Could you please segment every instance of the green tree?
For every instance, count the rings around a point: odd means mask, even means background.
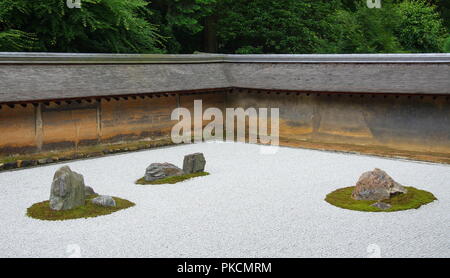
[[[20,51],[33,50],[35,46],[36,42],[36,37],[31,34],[26,33],[21,31],[12,29],[8,30],[0,30],[0,51]]]
[[[219,6],[218,34],[219,42],[219,51],[227,53],[307,53],[330,52],[327,42],[327,38],[332,27],[331,16],[340,6],[338,0],[257,0],[250,1],[242,0],[223,0]]]
[[[446,27],[449,32],[450,30],[450,1],[446,0],[430,0],[430,4],[431,3],[437,6],[437,10],[439,11]]]
[[[450,36],[445,40],[443,49],[445,53],[450,53]]]
[[[156,27],[148,23],[144,18],[148,14],[148,10],[144,9],[148,3],[142,0],[82,0],[82,7],[71,9],[67,7],[65,0],[49,0],[41,1],[19,0],[0,0],[0,51],[25,51],[86,52],[146,53],[159,52],[157,47],[159,38]]]
[[[435,6],[431,5],[424,0],[406,0],[398,5],[398,10],[400,18],[400,23],[396,30],[396,35],[400,43],[405,50],[409,52],[441,52],[446,32],[441,18]]]
[[[401,47],[394,33],[395,30],[399,24],[399,16],[394,4],[390,1],[384,0],[382,9],[371,9],[367,7],[365,1],[354,4],[353,9],[344,9],[337,12],[334,17],[334,35],[330,43],[334,48],[334,53],[393,53],[402,51]]]
[[[159,26],[159,33],[165,38],[164,47],[167,52],[172,53],[191,53],[195,51],[203,49],[203,32],[206,18],[215,13],[217,0],[153,0],[149,6],[152,12],[152,16],[147,20]]]

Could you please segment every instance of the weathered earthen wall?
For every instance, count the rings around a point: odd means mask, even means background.
[[[236,90],[193,94],[163,94],[151,97],[104,98],[100,100],[73,102],[50,102],[36,105],[17,105],[13,108],[4,105],[0,111],[0,154],[5,155],[19,153],[27,153],[61,149],[75,149],[81,146],[141,140],[154,141],[162,138],[170,139],[170,131],[176,122],[170,119],[172,111],[177,107],[185,107],[189,109],[193,118],[194,100],[203,100],[203,111],[210,107],[217,107],[223,111],[227,107],[280,108],[280,137],[282,145],[329,149],[336,149],[336,145],[346,145],[342,150],[364,152],[371,149],[376,154],[389,155],[394,152],[415,153],[413,157],[427,160],[434,157],[440,157],[439,161],[450,161],[450,99],[445,96],[420,96],[369,94],[352,94],[273,92],[261,90]],[[203,120],[203,127],[209,122]]]
[[[19,105],[12,108],[5,105],[0,110],[0,153],[7,154],[35,151],[37,139],[36,137],[36,110],[33,105],[29,104],[25,108]]]
[[[319,94],[273,93],[243,90],[227,95],[227,107],[271,107],[280,109],[280,138],[285,141],[296,142],[309,142],[333,144],[340,144],[391,148],[397,150],[445,154],[450,158],[450,101],[448,97],[442,96],[423,96],[352,94]]]
[[[134,99],[130,98],[126,100],[122,99],[117,100],[111,99],[110,101],[102,100],[101,107],[101,141],[105,143],[112,142],[131,140],[146,138],[158,138],[170,136],[170,131],[175,122],[171,121],[170,117],[172,110],[177,107],[177,96],[168,95],[170,96],[163,96],[143,99],[139,98]]]
[[[42,121],[42,150],[49,150],[69,148],[76,148],[80,146],[96,144],[98,141],[98,134],[96,117],[97,111],[97,104],[84,102],[80,103],[73,103],[69,104],[65,103],[58,104],[51,102],[47,105],[41,105]],[[39,142],[35,142],[37,148],[39,149]]]
[[[176,122],[170,119],[171,112],[177,107],[186,107],[192,111],[194,99],[203,99],[203,111],[209,107],[226,108],[249,107],[280,108],[280,129],[281,143],[287,145],[340,150],[377,153],[382,155],[414,153],[413,158],[426,159],[431,156],[450,163],[450,54],[354,55],[139,55],[24,53],[0,53],[0,154],[3,158],[10,154],[40,152],[61,149],[76,149],[83,146],[96,146],[100,144],[142,140],[152,142],[161,138],[169,139],[171,129]]]
[[[163,94],[150,97],[104,98],[97,100],[70,101],[70,103],[63,101],[43,103],[36,106],[29,104],[24,108],[20,105],[15,105],[13,109],[5,105],[0,110],[0,154],[4,155],[20,153],[27,153],[63,149],[75,149],[82,146],[104,143],[112,143],[145,139],[150,141],[164,138],[168,139],[172,128],[177,121],[171,121],[171,114],[174,109],[181,106],[189,109],[193,112],[193,99],[203,100],[203,108],[214,107],[224,107],[225,93],[224,91],[182,95],[172,94]]]

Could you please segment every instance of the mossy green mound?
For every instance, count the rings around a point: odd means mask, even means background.
[[[412,187],[406,187],[408,191],[406,194],[400,194],[393,196],[389,199],[381,201],[391,205],[390,209],[382,210],[376,207],[372,206],[376,201],[355,200],[350,197],[354,189],[354,186],[350,187],[342,188],[329,193],[324,200],[335,206],[346,209],[352,210],[374,212],[389,212],[413,209],[417,209],[423,205],[430,203],[437,199],[432,193]]]
[[[139,179],[135,182],[136,184],[145,185],[149,185],[168,184],[173,184],[187,180],[192,178],[209,175],[209,173],[207,172],[199,172],[197,173],[187,174],[178,176],[174,176],[149,182],[144,179],[144,177]]]
[[[105,207],[94,204],[89,201],[96,196],[94,195],[87,199],[85,205],[74,209],[69,210],[57,211],[50,209],[48,200],[42,202],[36,203],[27,209],[27,216],[37,219],[44,220],[49,220],[53,221],[60,220],[65,220],[81,218],[87,218],[110,214],[117,211],[131,207],[135,205],[134,203],[127,200],[116,197],[113,197],[116,203],[116,207]]]

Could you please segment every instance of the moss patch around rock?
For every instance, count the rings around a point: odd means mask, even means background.
[[[430,203],[437,199],[432,193],[412,187],[406,187],[408,191],[406,194],[400,194],[393,196],[389,199],[381,201],[391,205],[391,208],[384,210],[371,206],[377,201],[355,200],[351,198],[351,194],[354,190],[354,186],[350,187],[342,188],[329,193],[324,200],[335,206],[346,209],[352,210],[372,212],[389,212],[412,209],[417,209],[423,205]]]
[[[116,207],[105,207],[93,204],[93,203],[89,201],[97,196],[95,194],[87,199],[85,205],[74,209],[69,210],[57,211],[50,209],[48,200],[42,202],[36,203],[27,209],[26,215],[33,218],[43,220],[49,220],[53,221],[58,220],[64,220],[82,218],[87,218],[110,214],[117,211],[131,207],[135,205],[134,203],[127,200],[116,197],[113,197],[116,203]]]
[[[144,179],[144,177],[143,177],[139,179],[134,183],[141,185],[149,185],[168,184],[173,184],[187,180],[192,178],[209,175],[209,173],[207,172],[199,172],[197,173],[187,174],[179,176],[174,176],[149,182]]]

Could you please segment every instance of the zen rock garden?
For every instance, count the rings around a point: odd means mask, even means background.
[[[325,200],[331,204],[342,208],[365,211],[395,211],[416,208],[436,200],[433,194],[426,191],[420,190],[413,187],[406,187],[397,182],[383,170],[376,168],[372,171],[369,171],[362,174],[354,187],[349,187],[340,189],[328,194]]]
[[[136,205],[126,200],[106,195],[98,195],[93,188],[85,185],[84,176],[72,170],[67,166],[63,166],[55,172],[51,186],[49,201],[34,204],[27,211],[27,215],[34,218],[46,220],[60,220],[92,217],[104,215]],[[338,189],[327,195],[325,200],[329,203],[338,207],[353,210],[377,212],[382,211],[386,212],[416,208],[436,200],[432,193],[411,187],[403,186],[382,170],[377,168],[361,175],[355,186]],[[151,164],[146,168],[144,177],[136,181],[136,184],[172,184],[196,177],[210,175],[205,170],[206,161],[203,153],[195,153],[184,156],[182,168],[168,162]]]
[[[55,173],[51,187],[51,191],[49,205],[52,210],[68,210],[77,208],[81,206],[85,205],[86,199],[90,196],[97,195],[91,187],[85,185],[83,176],[71,170],[68,166],[62,167]],[[89,200],[93,204],[110,207],[116,207],[116,204],[114,200],[111,196],[101,195]]]
[[[67,256],[66,247],[70,244],[80,244],[83,257],[147,257],[184,255],[188,257],[200,256],[212,250],[219,256],[255,254],[263,256],[344,256],[365,257],[368,253],[366,247],[373,243],[382,246],[383,257],[419,256],[426,250],[425,256],[446,256],[445,241],[449,197],[445,187],[450,177],[449,166],[363,156],[280,147],[277,153],[268,155],[260,150],[266,146],[236,143],[203,142],[100,158],[80,160],[76,162],[2,173],[3,204],[9,211],[3,215],[3,255],[12,257],[32,254],[40,257]],[[22,199],[25,185],[31,194]],[[138,178],[142,178],[143,184],[135,184]],[[48,235],[58,233],[58,240]],[[212,174],[205,177],[206,170]]]
[[[55,172],[51,186],[50,197],[48,201],[35,204],[27,210],[27,214],[31,217],[44,220],[60,220],[93,217],[100,215],[108,214],[121,209],[135,205],[126,200],[106,195],[98,195],[91,186],[85,186],[84,177],[80,174],[72,170],[67,166],[63,166]],[[120,205],[116,204],[120,201]]]
[[[149,165],[146,169],[144,177],[135,182],[138,184],[157,184],[174,183],[178,182],[195,177],[207,175],[210,174],[204,171],[206,163],[205,156],[201,153],[194,153],[185,156],[183,162],[183,167],[182,169],[170,163],[153,163]]]
[[[49,200],[40,203],[36,203],[27,210],[27,215],[31,217],[43,220],[61,220],[92,217],[108,214],[123,209],[136,205],[126,200],[106,195],[100,195],[96,193],[92,187],[85,185],[84,179],[83,175],[71,170],[69,166],[63,166],[55,172],[51,186]],[[170,163],[153,163],[145,169],[145,176],[136,182],[139,184],[168,184],[178,182],[195,177],[208,175],[210,173],[204,172],[206,161],[202,153],[195,153],[184,156],[183,169],[182,169]]]

